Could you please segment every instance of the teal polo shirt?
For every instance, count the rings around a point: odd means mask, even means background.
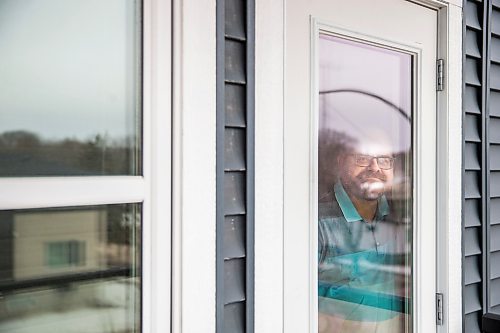
[[[411,259],[407,240],[408,226],[390,218],[390,211],[386,195],[379,197],[376,215],[373,221],[367,222],[360,216],[341,183],[334,185],[334,192],[319,201],[318,260],[318,282],[319,312],[336,316],[355,321],[380,321],[390,319],[400,314],[410,312],[406,285],[411,285],[410,264],[404,264]]]

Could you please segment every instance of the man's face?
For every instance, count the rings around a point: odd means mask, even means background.
[[[387,149],[359,149],[359,148],[340,156],[338,160],[339,164],[341,181],[348,194],[353,195],[359,199],[368,200],[376,200],[388,190],[392,183],[393,179],[393,154]]]

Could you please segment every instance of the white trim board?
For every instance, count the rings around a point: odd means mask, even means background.
[[[216,242],[216,43],[216,0],[173,0],[173,8],[173,164],[172,221],[173,227],[172,327],[172,332],[179,333],[215,332]]]
[[[438,182],[437,186],[438,202],[438,268],[437,291],[444,294],[444,324],[438,327],[438,332],[462,332],[462,203],[462,102],[462,7],[451,5],[439,9],[438,57],[444,59],[445,65],[445,86],[444,91],[438,93],[438,147]]]

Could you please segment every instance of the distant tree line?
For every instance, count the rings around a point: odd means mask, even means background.
[[[27,131],[19,130],[0,133],[0,175],[8,176],[12,173],[21,172],[38,174],[57,175],[121,175],[137,173],[137,144],[132,138],[120,139],[110,139],[101,134],[97,134],[84,140],[69,138],[58,140],[43,140],[35,133]]]

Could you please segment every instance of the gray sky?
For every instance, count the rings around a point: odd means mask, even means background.
[[[322,35],[319,42],[320,78],[320,91],[340,89],[356,89],[375,94],[388,100],[402,109],[409,115],[411,114],[411,55],[329,36]],[[320,128],[328,128],[343,132],[358,139],[370,141],[377,140],[377,133],[385,133],[394,144],[394,152],[409,149],[411,141],[410,124],[398,111],[375,99],[364,95],[349,93],[338,93],[320,96]]]
[[[84,139],[99,133],[114,138],[133,134],[137,99],[135,91],[137,66],[134,62],[135,42],[135,0],[0,0],[0,132],[23,129],[34,132],[45,138],[56,139],[70,137]]]

